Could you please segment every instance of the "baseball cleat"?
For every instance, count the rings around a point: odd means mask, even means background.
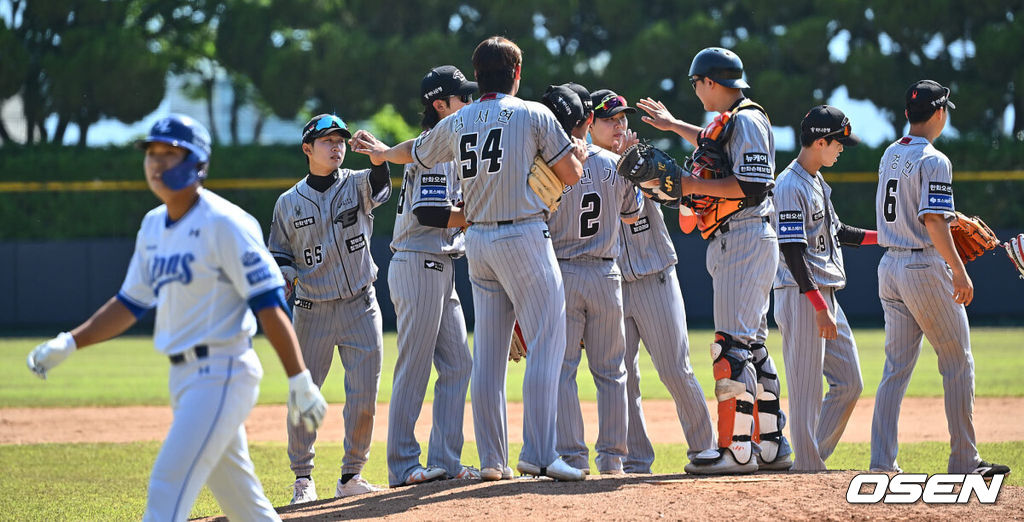
[[[683,469],[689,474],[709,475],[732,474],[746,474],[758,471],[757,459],[752,458],[746,463],[742,464],[737,462],[732,452],[726,448],[722,448],[716,451],[720,457],[713,459],[699,458],[695,457],[694,460],[687,464]],[[698,457],[707,453],[703,451]]]
[[[290,504],[296,504],[310,502],[318,500],[314,482],[311,478],[298,478],[293,485],[293,495]]]
[[[893,468],[873,467],[869,469],[869,472],[874,473],[901,473],[904,471],[897,466]]]
[[[482,480],[487,481],[508,480],[513,478],[513,472],[511,468],[507,466],[505,466],[500,469],[495,467],[487,467],[480,470],[479,477]]]
[[[773,462],[765,462],[759,454],[757,457],[758,471],[788,471],[793,465],[792,453],[782,456],[777,456]]]
[[[481,471],[473,467],[469,466],[462,466],[461,471],[450,479],[457,480],[477,480],[481,479]]]
[[[613,475],[618,476],[625,475],[624,469],[611,469],[607,470],[601,470],[600,473],[602,475]],[[589,471],[588,469],[583,471]],[[589,474],[588,472],[584,474]]]
[[[445,479],[447,472],[443,468],[435,467],[427,467],[417,466],[408,476],[405,481],[398,486],[408,486]]]
[[[979,474],[986,478],[990,478],[996,475],[1003,475],[1010,474],[1011,471],[1009,467],[1005,465],[998,464],[981,461],[978,465],[971,473],[975,474]]]
[[[582,470],[571,467],[564,461],[560,458],[556,458],[549,466],[543,468],[531,463],[521,460],[517,463],[517,470],[524,475],[545,476],[558,480],[565,481],[580,481],[585,479],[586,475]]]
[[[343,485],[340,478],[337,484],[335,497],[338,498],[361,495],[374,492],[382,491],[383,489],[368,482],[359,475],[356,475]]]

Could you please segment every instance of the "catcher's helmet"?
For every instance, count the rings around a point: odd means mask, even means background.
[[[702,50],[694,57],[689,70],[689,77],[697,75],[707,77],[726,87],[735,88],[747,88],[751,87],[743,79],[743,65],[740,57],[730,50],[718,47],[710,47]]]
[[[209,132],[199,122],[188,116],[177,114],[172,114],[157,121],[150,130],[145,138],[136,142],[137,147],[144,149],[152,142],[161,142],[186,149],[189,153],[181,163],[169,169],[162,174],[162,178],[164,185],[173,190],[180,190],[189,186],[198,181],[206,178],[207,172],[207,167],[211,154],[211,140]]]

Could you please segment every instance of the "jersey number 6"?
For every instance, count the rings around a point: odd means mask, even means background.
[[[884,199],[883,202],[883,216],[888,223],[892,223],[896,221],[897,217],[897,193],[898,179],[891,179],[886,182]]]
[[[478,142],[478,134],[474,132],[461,135],[459,143],[461,174],[461,179],[470,179],[477,175],[479,167],[479,160],[488,160],[487,172],[492,174],[500,171],[503,149],[501,145],[502,131],[501,126],[490,130],[486,135],[481,152],[476,150]]]

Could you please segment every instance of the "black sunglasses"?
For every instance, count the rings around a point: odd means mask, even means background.
[[[696,89],[696,84],[701,81],[706,77],[701,75],[700,75],[690,76],[689,80],[691,84],[692,88]]]
[[[455,97],[459,98],[461,102],[466,103],[472,103],[473,100],[471,95],[469,94],[464,94],[460,95],[454,95],[450,97]]]

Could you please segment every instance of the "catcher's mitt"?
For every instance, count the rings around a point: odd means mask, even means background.
[[[958,254],[964,263],[971,261],[999,245],[999,240],[988,226],[977,216],[970,217],[956,211],[956,218],[950,225],[951,234]]]
[[[665,203],[677,201],[682,197],[679,181],[686,173],[668,154],[646,143],[641,142],[633,145],[626,149],[621,155],[616,168],[618,175],[633,183],[654,200],[660,203]]]
[[[531,188],[541,199],[551,212],[556,211],[560,203],[565,186],[546,162],[538,155],[534,160],[528,176],[528,183]]]
[[[516,320],[510,344],[509,361],[518,362],[527,355],[527,348],[525,340],[518,322]]]
[[[1020,277],[1024,280],[1024,234],[1018,234],[1017,236],[1008,241],[1003,244],[1009,258],[1021,275]]]

